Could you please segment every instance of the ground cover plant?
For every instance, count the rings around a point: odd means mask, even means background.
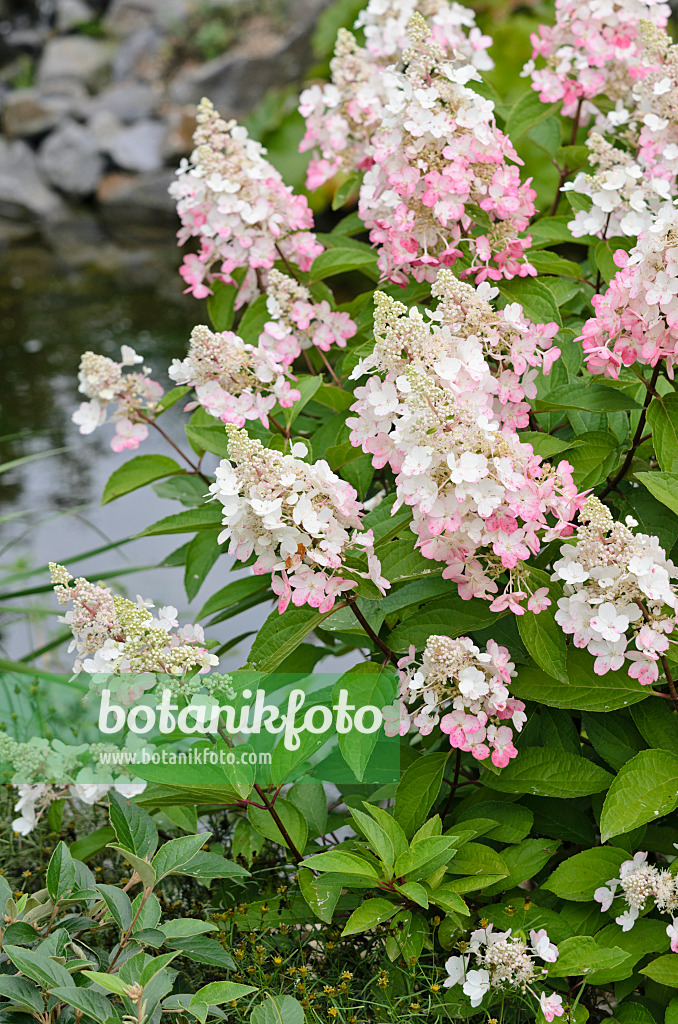
[[[649,0],[557,1],[554,9],[509,12],[493,48],[488,20],[449,0],[372,0],[332,9],[318,28],[324,34],[357,15],[353,31],[340,26],[326,80],[312,81],[299,97],[300,150],[308,156],[306,191],[286,184],[262,145],[205,99],[198,108],[195,150],[171,186],[181,224],[182,282],[208,312],[160,382],[127,345],[117,361],[95,352],[83,353],[75,423],[83,434],[106,430],[123,458],[102,493],[105,503],[151,486],[179,509],[145,529],[145,536],[178,535],[169,564],[185,567],[186,596],[193,601],[214,565],[225,578],[188,625],[175,608],[124,596],[107,580],[74,579],[66,566],[51,564],[52,583],[72,642],[74,702],[110,700],[121,716],[164,699],[217,716],[212,736],[189,737],[192,748],[225,756],[210,772],[139,761],[144,739],[128,727],[121,744],[86,731],[67,741],[62,727],[20,736],[9,722],[0,740],[12,810],[0,878],[0,1014],[9,1024],[222,1019],[255,1024],[394,1021],[678,1023],[678,694],[677,689],[678,400],[674,376],[678,327],[678,52],[668,31],[669,6]],[[380,709],[380,729],[297,730],[296,746],[266,732],[244,735],[221,717],[222,705],[246,716],[253,689],[283,694],[299,683],[330,716],[345,690],[352,709]],[[231,619],[254,608],[260,617],[246,665],[224,674],[219,660],[244,637],[229,634]],[[25,665],[4,666],[34,678],[32,697],[55,680]],[[166,455],[142,453],[151,431],[167,441]],[[158,755],[178,739],[175,718],[167,736],[153,739]],[[182,409],[184,441],[164,425]]]

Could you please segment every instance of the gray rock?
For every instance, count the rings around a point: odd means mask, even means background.
[[[116,48],[114,43],[81,35],[73,35],[50,39],[45,46],[38,70],[37,79],[38,85],[45,88],[50,87],[54,90],[55,86],[75,80],[84,84],[92,89],[100,87],[109,75],[113,56]]]
[[[166,125],[160,121],[147,119],[136,122],[133,126],[123,129],[111,142],[108,151],[115,163],[124,170],[138,172],[147,172],[159,170],[164,164],[162,148],[166,132]]]
[[[164,30],[179,25],[197,5],[196,0],[113,0],[106,14],[104,23],[107,30],[120,36],[126,36],[150,26],[154,26]]]
[[[131,123],[142,118],[146,118],[153,114],[157,105],[157,95],[150,85],[141,83],[129,82],[112,85],[91,99],[89,106],[89,113],[91,117],[104,113],[111,114],[120,121],[124,123]]]
[[[123,129],[123,124],[116,115],[109,111],[101,110],[96,112],[87,122],[87,127],[97,142],[101,151],[108,154],[110,146]]]
[[[168,192],[169,185],[175,180],[174,170],[164,169],[156,172],[138,175],[111,173],[104,177],[97,192],[97,198],[103,213],[110,213],[116,222],[126,219],[135,222],[139,219],[153,221],[160,215],[169,220],[176,221],[176,211],[174,202]]]
[[[83,0],[56,0],[56,26],[59,32],[65,32],[69,31],[78,25],[91,21],[96,17],[91,7]]]
[[[115,82],[122,82],[141,73],[145,64],[156,55],[163,41],[163,35],[156,28],[148,26],[140,29],[121,41],[112,65],[112,77]]]
[[[71,111],[72,103],[70,97],[45,95],[35,88],[16,89],[7,95],[2,110],[2,127],[5,134],[11,137],[30,137],[42,134],[56,126],[62,118]]]
[[[23,220],[27,217],[31,219],[50,222],[62,219],[66,211],[65,206],[60,198],[48,188],[38,172],[36,158],[33,151],[23,140],[7,141],[0,137],[0,216]]]
[[[76,196],[84,196],[92,194],[95,190],[104,170],[104,160],[100,153],[97,140],[88,129],[71,120],[67,120],[43,142],[38,151],[38,164],[43,174],[51,184],[68,194]]]
[[[312,60],[310,41],[319,14],[330,0],[294,0],[288,5],[287,20],[291,27],[283,36],[268,29],[251,33],[243,44],[233,48],[223,55],[199,66],[182,69],[169,85],[170,99],[179,104],[198,103],[202,96],[208,96],[223,115],[241,116],[256,106],[270,88],[300,80]]]

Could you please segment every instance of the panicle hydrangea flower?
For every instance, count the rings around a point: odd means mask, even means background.
[[[522,75],[531,77],[533,88],[545,104],[563,101],[562,113],[566,116],[574,116],[580,103],[582,119],[586,121],[599,110],[593,101],[601,94],[614,101],[627,99],[635,71],[640,69],[640,55],[642,48],[641,23],[649,20],[661,29],[667,25],[670,12],[669,5],[658,0],[556,0],[556,20],[553,26],[539,25],[539,32],[531,35],[533,49],[532,58],[524,67]],[[543,59],[545,63],[537,69],[536,62]]]
[[[491,640],[483,653],[468,637],[455,638],[433,635],[428,638],[420,666],[415,662],[413,647],[400,662],[400,734],[411,724],[424,736],[429,735],[439,722],[442,731],[448,735],[451,747],[470,753],[479,761],[490,757],[495,767],[504,768],[518,753],[513,744],[513,733],[510,724],[519,732],[526,720],[523,702],[510,697],[508,686],[516,673],[508,651]],[[396,730],[387,728],[387,734],[393,734]]]
[[[660,211],[653,225],[641,234],[636,245],[629,254],[622,250],[615,252],[614,261],[620,269],[611,281],[606,292],[592,297],[595,315],[584,323],[581,338],[588,370],[592,373],[618,378],[620,368],[638,363],[655,367],[660,359],[665,360],[667,372],[672,379],[675,364],[678,360],[678,211],[672,208]]]
[[[522,182],[517,164],[521,163],[511,142],[496,126],[492,103],[466,87],[467,83],[480,76],[470,63],[458,65],[447,59],[441,47],[432,40],[424,18],[415,14],[409,25],[410,47],[404,54],[405,70],[389,69],[384,72],[388,98],[371,142],[373,164],[366,173],[360,190],[359,215],[369,230],[372,243],[379,247],[379,267],[384,278],[405,285],[410,274],[418,280],[434,280],[437,267],[451,265],[464,253],[460,245],[468,245],[472,264],[463,272],[479,281],[537,274],[524,255],[532,239],[519,237],[534,213],[535,192],[528,181]],[[475,234],[470,205],[479,206],[491,224]]]
[[[638,851],[631,860],[623,861],[620,870],[619,877],[609,880],[606,885],[598,888],[594,894],[594,899],[601,904],[601,912],[609,911],[616,899],[621,899],[626,907],[615,920],[624,932],[631,930],[650,899],[658,911],[671,915],[672,920],[666,931],[671,941],[671,950],[678,953],[678,918],[673,918],[673,913],[678,911],[678,882],[668,869],[658,867],[647,862],[647,852]]]
[[[677,620],[678,602],[675,585],[671,581],[678,576],[678,569],[666,556],[656,537],[631,532],[638,523],[628,516],[625,525],[614,521],[608,509],[596,498],[592,496],[587,499],[581,514],[575,543],[562,546],[560,559],[554,563],[552,578],[564,582],[564,597],[559,600],[555,618],[565,633],[573,635],[575,647],[586,648],[595,657],[594,671],[600,675],[621,669],[627,659],[630,663],[629,675],[645,686],[654,683],[658,677],[657,660],[668,649]],[[630,641],[634,641],[635,651],[627,650]]]
[[[272,355],[283,364],[291,364],[303,350],[314,346],[326,353],[334,343],[341,348],[346,347],[347,340],[355,335],[357,328],[347,312],[333,311],[326,300],[314,301],[309,290],[292,278],[274,269],[268,275],[266,294],[267,310],[272,319],[265,326],[259,338],[259,347]]]
[[[447,563],[442,575],[458,583],[461,597],[490,597],[498,591],[495,579],[508,569],[511,578],[506,592],[495,599],[493,610],[508,608],[521,615],[520,603],[532,589],[523,578],[522,561],[539,551],[542,535],[547,539],[570,535],[572,516],[583,501],[573,484],[570,465],[562,461],[557,469],[544,462],[514,432],[523,421],[522,397],[533,395],[521,375],[529,364],[538,366],[547,359],[539,345],[549,346],[553,332],[550,325],[541,328],[530,325],[514,307],[497,314],[492,311],[484,291],[477,295],[444,274],[435,289],[442,297],[440,324],[427,322],[417,309],[409,309],[380,292],[376,293],[375,352],[356,367],[353,377],[374,369],[380,373],[355,390],[354,419],[348,420],[351,443],[372,455],[376,468],[389,464],[396,476],[397,497],[394,512],[404,503],[413,507],[412,531],[418,535],[416,545],[425,557]],[[519,405],[514,421],[510,404],[497,414],[512,398]],[[529,599],[540,602],[542,593]]]
[[[608,143],[598,132],[592,132],[586,143],[589,150],[589,161],[597,169],[591,174],[580,171],[571,182],[564,183],[561,190],[591,197],[591,207],[587,210],[578,210],[568,226],[574,237],[592,235],[600,237],[635,236],[651,227],[660,210],[669,208],[671,204],[671,189],[663,168],[648,169],[643,159]]]
[[[121,349],[121,361],[117,362],[105,356],[88,351],[82,355],[79,371],[79,391],[90,400],[82,403],[72,416],[72,421],[78,425],[81,434],[89,434],[105,422],[111,406],[115,403],[112,419],[116,424],[116,433],[111,442],[111,448],[118,453],[126,449],[136,449],[141,441],[148,437],[148,427],[144,420],[154,415],[158,403],[164,393],[161,385],[149,378],[150,369],[142,365],[139,371],[124,372],[125,367],[143,364],[143,359],[129,346],[123,345]]]
[[[247,420],[260,420],[268,428],[268,415],[277,402],[284,408],[290,407],[301,397],[299,391],[291,387],[288,371],[276,352],[265,347],[246,344],[233,331],[213,332],[207,326],[201,325],[193,328],[188,355],[184,360],[174,359],[168,373],[176,383],[195,386],[197,402],[187,405],[188,410],[200,404],[209,414],[223,421],[242,427]]]
[[[110,588],[94,584],[83,578],[74,579],[64,566],[50,563],[49,567],[59,605],[73,605],[60,620],[68,624],[74,637],[68,650],[79,652],[73,670],[97,674],[136,673],[125,694],[118,694],[125,704],[136,700],[147,687],[156,685],[152,673],[166,673],[174,675],[197,671],[206,672],[218,663],[218,658],[206,649],[202,627],[195,625],[178,626],[177,609],[172,606],[161,607],[155,616],[151,614],[152,603],[139,597],[136,603],[112,592]]]
[[[229,459],[223,459],[215,473],[216,481],[210,488],[213,495],[223,506],[223,530],[217,541],[230,540],[229,553],[241,561],[247,561],[253,552],[258,556],[252,570],[257,574],[272,572],[272,588],[279,598],[278,608],[282,614],[291,600],[296,607],[307,603],[323,612],[331,610],[338,594],[356,587],[355,575],[369,577],[383,593],[391,585],[381,575],[380,563],[374,554],[372,531],[360,533],[362,508],[354,488],[334,474],[323,459],[310,464],[297,456],[308,453],[302,442],[293,445],[293,454],[285,455],[252,439],[243,431],[227,426]],[[363,573],[346,567],[343,562],[349,547],[355,547],[367,556],[368,570]]]
[[[339,30],[334,56],[330,64],[331,82],[323,86],[313,85],[301,93],[299,110],[306,122],[306,132],[299,149],[303,151],[314,150],[309,166],[307,186],[315,189],[340,171],[349,174],[357,170],[366,170],[372,164],[371,137],[381,121],[388,94],[388,76],[384,70],[402,62],[402,52],[409,44],[407,29],[412,16],[417,12],[425,18],[435,40],[446,53],[458,55],[481,71],[494,66],[486,51],[492,40],[475,27],[475,14],[471,9],[445,0],[371,0],[356,20],[355,27],[364,29],[366,46],[361,48],[351,33],[344,29]]]
[[[468,943],[460,944],[461,956],[453,955],[444,963],[448,976],[444,982],[445,988],[461,984],[463,992],[470,998],[472,1008],[480,1006],[485,995],[493,988],[502,991],[515,990],[524,994],[529,991],[539,1002],[547,1021],[552,1021],[555,1016],[563,1016],[562,997],[555,993],[536,992],[532,986],[547,974],[547,969],[536,962],[555,963],[559,955],[558,948],[551,942],[545,929],[530,931],[530,941],[511,934],[511,929],[504,932],[495,932],[492,925],[483,920],[482,927],[472,932]]]
[[[101,752],[120,754],[118,745],[100,743],[94,744],[67,745],[57,739],[49,740],[34,736],[26,743],[0,732],[0,761],[9,764],[13,772],[10,781],[18,797],[15,809],[20,814],[12,823],[13,830],[20,835],[27,835],[34,829],[38,821],[53,800],[69,797],[90,805],[101,799],[112,789],[126,797],[141,794],[147,784],[139,779],[133,779],[122,769],[118,769],[116,778],[102,768]]]
[[[194,150],[189,160],[182,160],[169,192],[177,203],[177,211],[182,223],[178,236],[180,245],[192,237],[200,239],[199,253],[186,256],[180,272],[195,298],[207,297],[214,279],[233,284],[232,273],[239,268],[248,268],[239,296],[239,306],[257,291],[259,278],[281,258],[306,272],[323,248],[313,233],[313,217],[305,197],[296,195],[266,158],[266,150],[235,122],[222,120],[209,100],[203,99],[198,108]]]

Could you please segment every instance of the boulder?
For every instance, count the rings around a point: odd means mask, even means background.
[[[90,6],[83,0],[56,0],[56,27],[59,32],[67,32],[79,25],[95,20],[95,14]]]
[[[270,88],[300,80],[313,59],[310,42],[320,11],[328,5],[328,0],[294,0],[288,5],[287,20],[291,27],[284,35],[277,32],[263,20],[260,29],[244,31],[245,41],[223,55],[201,65],[182,69],[169,85],[170,99],[180,104],[198,103],[203,96],[208,96],[224,116],[241,116],[255,107]]]
[[[91,118],[102,113],[111,114],[122,123],[131,123],[143,118],[147,118],[154,113],[157,103],[157,97],[155,91],[147,84],[136,82],[124,82],[110,86],[91,99],[88,109]]]
[[[138,172],[148,172],[158,170],[163,166],[163,143],[167,130],[163,121],[146,119],[137,122],[133,125],[122,130],[115,136],[108,147],[108,152],[117,165],[124,170]]]
[[[113,60],[112,71],[112,77],[115,82],[123,82],[134,77],[144,79],[157,77],[156,73],[148,74],[149,65],[155,70],[154,66],[157,62],[157,56],[163,41],[163,34],[151,25],[140,29],[122,40]]]
[[[114,43],[81,35],[71,35],[52,38],[46,44],[38,67],[37,82],[40,87],[54,91],[61,83],[80,82],[92,90],[100,87],[109,75],[112,62],[116,47]]]
[[[127,36],[139,30],[154,26],[163,30],[180,25],[190,12],[198,6],[195,0],[113,0],[103,22],[108,32],[121,36]]]
[[[65,120],[58,129],[47,137],[41,145],[38,152],[38,165],[44,176],[49,182],[63,192],[75,196],[87,196],[94,192],[104,170],[104,160],[100,153],[98,141],[87,128],[71,120]]]
[[[64,203],[45,183],[38,172],[36,156],[31,148],[22,140],[8,141],[0,137],[0,216],[21,219],[26,218],[50,222],[62,219],[66,211]]]
[[[2,129],[7,136],[28,138],[45,133],[55,127],[63,117],[72,111],[73,102],[70,97],[46,95],[36,88],[15,89],[7,95],[2,110]]]

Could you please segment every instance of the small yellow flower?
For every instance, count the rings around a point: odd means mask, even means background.
[[[434,983],[431,987],[431,992],[435,994],[437,994],[440,990],[440,986]]]
[[[277,966],[281,965],[283,961],[282,957],[276,955],[273,959],[273,963]]]

